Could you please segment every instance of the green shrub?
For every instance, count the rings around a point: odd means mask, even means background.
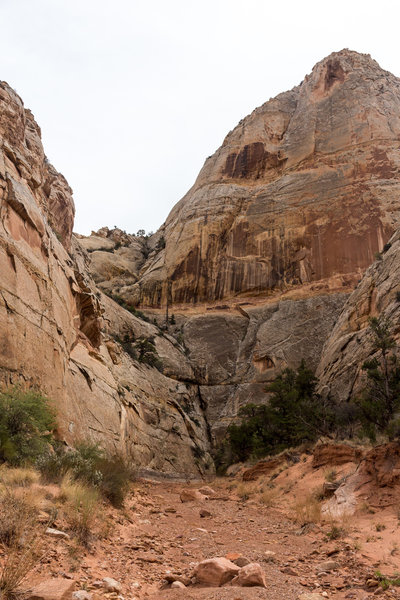
[[[231,456],[229,460],[242,461],[252,456],[256,458],[270,454],[276,454],[287,448],[297,446],[305,442],[311,442],[321,435],[329,435],[335,427],[335,405],[329,398],[325,400],[316,393],[316,387],[317,381],[312,372],[302,361],[297,371],[287,368],[270,384],[266,387],[266,391],[270,394],[269,403],[261,405],[250,404],[242,408],[239,412],[241,419],[240,424],[232,424],[228,429],[228,444]]]
[[[46,481],[59,482],[67,473],[75,480],[98,489],[111,504],[118,507],[122,506],[132,477],[132,472],[127,466],[123,458],[117,455],[108,456],[103,450],[96,445],[90,444],[79,444],[76,449],[68,450],[60,445],[54,451],[43,454],[37,461],[37,467]]]
[[[52,431],[55,426],[55,412],[51,407],[48,399],[35,390],[23,390],[17,386],[0,391],[0,462],[7,462],[13,465],[19,465],[34,461],[46,448],[52,440]]]

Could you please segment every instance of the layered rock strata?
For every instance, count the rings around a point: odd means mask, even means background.
[[[399,171],[400,81],[368,56],[344,50],[319,62],[299,86],[270,100],[244,119],[228,134],[220,148],[207,160],[194,185],[175,207],[158,233],[165,240],[151,254],[141,271],[139,281],[121,289],[122,295],[135,304],[155,307],[170,303],[210,302],[242,294],[273,294],[309,284],[322,293],[352,287],[394,231],[399,221],[400,195]]]

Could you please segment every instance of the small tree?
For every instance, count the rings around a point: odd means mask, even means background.
[[[377,355],[372,359],[365,361],[362,368],[366,375],[366,385],[357,401],[361,411],[364,429],[368,436],[374,440],[377,432],[386,432],[392,438],[395,434],[394,419],[400,408],[400,366],[398,358],[394,350],[396,346],[395,341],[390,332],[391,324],[389,320],[383,317],[377,318],[370,318],[370,326],[373,336],[373,349]]]
[[[329,435],[334,428],[335,422],[335,414],[334,405],[329,398],[324,400],[316,392],[317,380],[310,369],[302,361],[297,371],[287,368],[271,383],[265,389],[270,395],[268,404],[262,405],[250,404],[242,408],[239,414],[241,418],[241,424],[232,424],[228,430],[228,442],[233,460],[244,460],[251,455],[258,456],[277,453],[288,447],[296,446],[307,441],[314,441],[320,435]]]

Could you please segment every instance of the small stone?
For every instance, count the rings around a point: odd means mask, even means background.
[[[171,584],[171,588],[177,588],[186,589],[186,586],[180,581],[175,581]]]
[[[232,562],[242,557],[242,554],[235,552],[228,552],[225,556],[226,559],[232,561]]]
[[[339,564],[338,563],[334,561],[329,560],[318,564],[316,568],[319,573],[322,572],[329,572],[339,568]]]
[[[299,595],[298,600],[325,600],[325,597],[320,594],[321,593],[311,592],[307,592]]]
[[[201,518],[207,518],[212,517],[212,515],[209,511],[205,509],[201,509],[199,513]]]
[[[249,559],[243,556],[241,556],[236,559],[232,561],[235,564],[239,567],[241,568],[246,566],[250,564],[251,562]]]
[[[45,533],[50,536],[58,538],[69,539],[70,537],[68,534],[62,531],[52,528],[48,527]]]
[[[73,591],[72,598],[75,600],[92,600],[93,594],[84,590],[79,590],[74,592]]]
[[[287,574],[293,576],[298,576],[298,573],[291,567],[289,566],[282,569],[281,570],[282,573]]]
[[[120,583],[114,579],[109,577],[107,577],[103,579],[103,586],[106,590],[108,592],[114,592],[119,593],[123,590],[122,589],[121,583]]]

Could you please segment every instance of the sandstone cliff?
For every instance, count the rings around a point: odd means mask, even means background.
[[[351,398],[359,389],[363,381],[362,365],[364,361],[373,356],[373,337],[367,320],[371,317],[381,316],[389,319],[392,325],[392,333],[399,345],[400,341],[400,230],[398,230],[385,247],[384,251],[367,270],[356,288],[347,301],[323,349],[321,360],[317,373],[321,382],[321,390],[326,392],[330,391],[334,396],[344,401]]]
[[[197,476],[213,467],[207,452],[208,434],[190,361],[177,349],[175,340],[161,336],[157,328],[128,313],[98,291],[88,273],[88,256],[72,235],[74,211],[71,190],[65,180],[46,160],[40,138],[40,129],[16,93],[5,82],[0,85],[0,382],[36,385],[53,399],[57,408],[60,436],[68,442],[91,439],[110,449],[124,453],[132,463],[149,473],[164,473],[169,476]],[[164,365],[163,372],[132,359],[119,342],[124,336],[154,338],[158,354]]]
[[[400,243],[396,233],[389,250],[370,269],[348,301],[354,285],[399,224],[400,194],[399,183],[400,81],[382,69],[368,56],[344,50],[320,62],[299,86],[266,103],[243,120],[226,138],[220,149],[207,161],[192,189],[173,209],[165,224],[149,239],[106,228],[86,238],[72,235],[74,209],[70,187],[45,158],[37,124],[8,84],[0,83],[0,382],[36,384],[57,402],[60,435],[68,442],[89,438],[122,452],[145,473],[177,477],[201,476],[214,468],[208,452],[213,441],[218,440],[243,404],[263,401],[265,385],[285,366],[296,367],[302,358],[319,371],[323,385],[344,398],[351,394],[359,376],[359,366],[368,353],[367,317],[377,311],[397,316],[396,255]],[[129,343],[140,338],[153,339],[163,370],[138,361],[129,350]],[[149,322],[123,308],[102,292],[145,309]],[[175,322],[163,327],[167,303]]]
[[[243,403],[265,399],[264,385],[286,366],[297,367],[303,357],[312,368],[318,367],[323,350],[332,356],[330,333],[347,299],[362,274],[399,224],[400,192],[399,182],[400,80],[384,70],[368,56],[345,50],[321,60],[299,86],[267,102],[238,124],[214,155],[208,158],[192,189],[172,210],[165,224],[148,240],[104,229],[80,242],[90,251],[92,275],[101,289],[121,296],[132,305],[138,304],[160,323],[164,321],[167,302],[177,321],[170,330],[183,345],[197,381],[212,435],[218,439]],[[329,385],[335,386],[336,366],[332,366]]]
[[[394,231],[399,221],[399,182],[400,80],[382,69],[370,56],[343,50],[319,62],[299,86],[270,100],[244,119],[228,134],[220,148],[207,160],[194,185],[172,211],[158,234],[163,236],[166,248],[156,247],[141,271],[139,282],[121,289],[121,293],[134,304],[162,306],[168,297],[171,303],[209,302],[243,294],[280,294],[289,289],[309,284],[319,292],[351,288]]]

